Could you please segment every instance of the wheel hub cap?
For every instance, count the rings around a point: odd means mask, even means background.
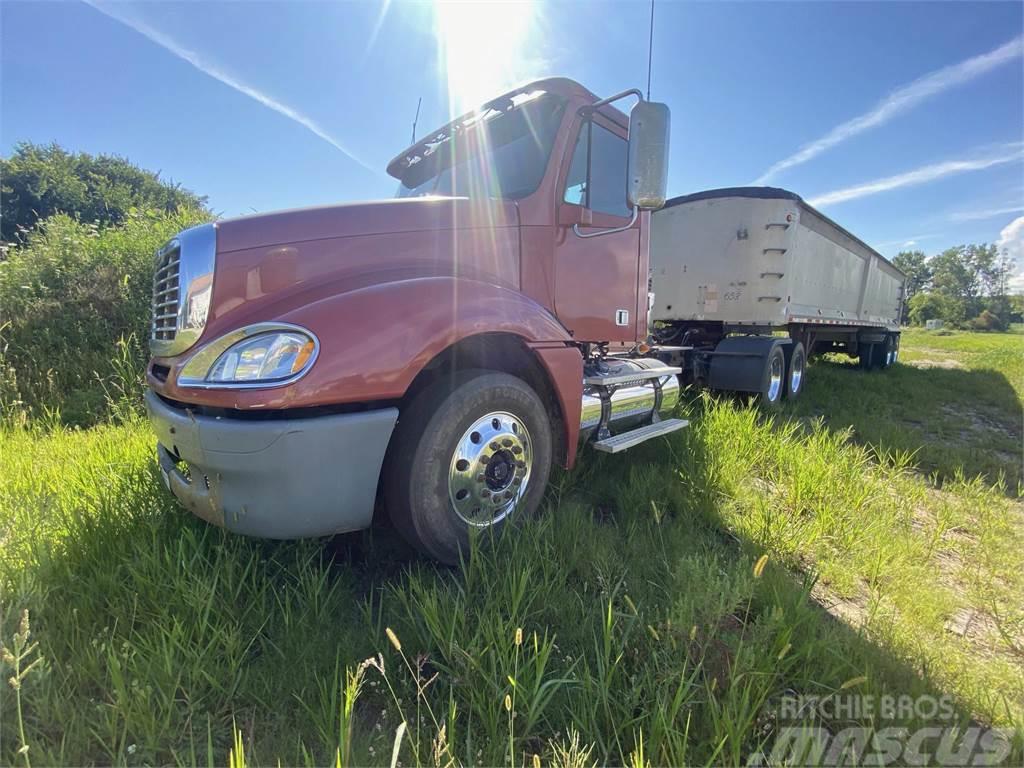
[[[448,484],[450,501],[455,512],[469,525],[483,527],[496,523],[508,515],[525,493],[531,476],[532,460],[532,443],[524,423],[517,417],[506,412],[492,412],[475,421],[466,431],[457,444],[450,463]]]
[[[779,396],[782,384],[782,363],[778,357],[773,357],[770,366],[770,375],[768,391],[768,400],[774,402]]]
[[[792,362],[790,391],[794,393],[798,392],[801,384],[804,365],[804,360],[800,357],[796,357]]]

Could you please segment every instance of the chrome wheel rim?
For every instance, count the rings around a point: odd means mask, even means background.
[[[804,369],[804,360],[803,355],[795,355],[791,361],[790,382],[790,392],[795,394],[800,391]]]
[[[769,385],[767,395],[769,401],[773,402],[778,399],[781,389],[783,377],[783,361],[781,355],[773,355],[770,364],[770,374]]]
[[[494,524],[506,518],[525,493],[531,476],[533,454],[530,436],[522,420],[508,412],[491,412],[475,421],[465,432],[457,444],[450,462],[448,482],[450,503],[458,516],[470,526],[484,527]]]

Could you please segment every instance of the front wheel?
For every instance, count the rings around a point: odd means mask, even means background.
[[[418,549],[442,562],[456,564],[474,532],[489,530],[499,534],[512,519],[532,514],[542,499],[550,471],[552,456],[551,426],[546,409],[537,394],[522,380],[504,373],[475,370],[441,378],[417,395],[402,411],[388,451],[383,477],[383,498],[397,530]]]

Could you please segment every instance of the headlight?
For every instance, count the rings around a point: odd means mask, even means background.
[[[318,352],[318,343],[313,334],[299,327],[265,323],[239,329],[216,340],[202,349],[187,362],[178,378],[178,383],[183,386],[214,387],[251,386],[277,386],[291,382],[302,376],[312,366]]]

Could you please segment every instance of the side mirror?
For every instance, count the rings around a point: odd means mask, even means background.
[[[665,204],[667,192],[667,178],[669,153],[670,111],[667,104],[640,100],[631,110],[629,119],[628,140],[628,175],[627,190],[629,203],[637,208],[645,210],[658,210]]]

